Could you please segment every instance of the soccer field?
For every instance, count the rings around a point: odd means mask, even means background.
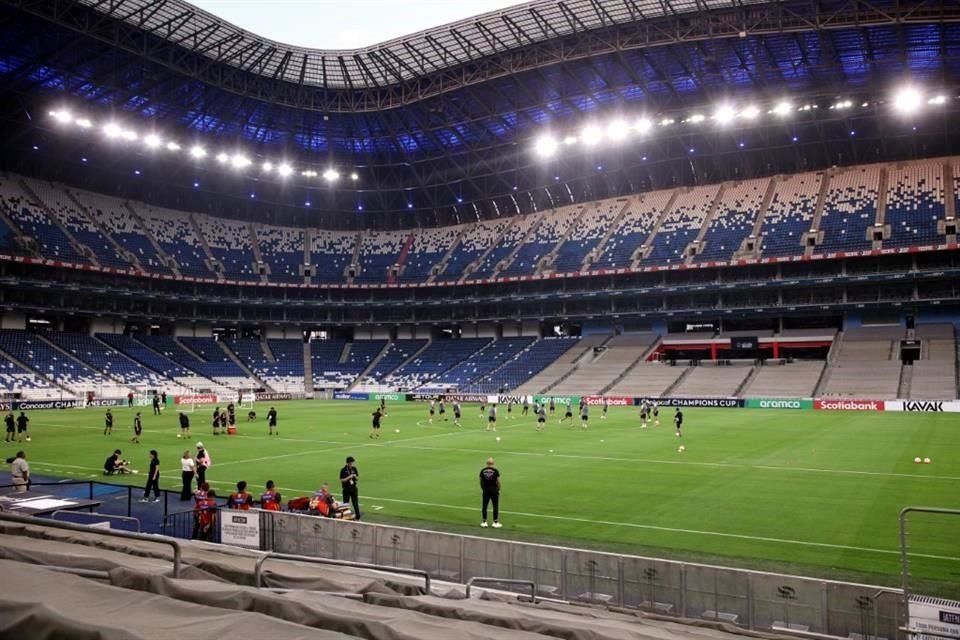
[[[595,406],[588,431],[578,423],[559,425],[554,415],[543,432],[535,432],[535,418],[501,410],[497,434],[489,433],[477,405],[464,405],[464,426],[436,421],[429,425],[426,404],[389,402],[381,439],[368,438],[372,402],[301,402],[278,403],[280,436],[268,437],[264,417],[269,405],[258,403],[259,422],[247,425],[244,411],[237,437],[211,435],[206,407],[192,414],[193,440],[178,440],[175,410],[156,418],[144,407],[144,442],[131,444],[132,410],[116,409],[114,436],[102,436],[103,410],[35,411],[30,416],[33,441],[25,446],[35,474],[103,480],[101,463],[114,448],[121,448],[134,467],[146,470],[148,449],[160,451],[164,487],[179,487],[179,455],[202,439],[215,462],[207,476],[222,495],[243,478],[259,493],[266,480],[273,478],[286,498],[311,493],[326,480],[338,494],[338,471],[347,455],[355,456],[360,473],[361,507],[367,520],[526,540],[835,577],[895,583],[899,568],[898,512],[906,505],[960,508],[960,424],[952,414],[848,413],[686,408],[682,454],[671,423],[673,409],[661,409],[661,426],[641,429],[636,408],[613,408],[605,421]],[[910,530],[914,575],[941,583],[960,582],[960,519],[925,519]],[[480,529],[478,472],[491,455],[503,475],[501,530]],[[142,482],[143,475],[118,478],[121,483]],[[916,456],[932,458],[932,464],[913,464]]]

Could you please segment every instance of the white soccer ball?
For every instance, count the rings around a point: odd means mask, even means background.
[[[929,464],[932,462],[930,458],[928,457],[926,459],[925,457],[923,461],[925,464]]]
[[[686,446],[682,445],[678,448],[678,452],[682,453],[685,451],[685,447]]]
[[[397,433],[400,433],[400,429],[395,429],[396,434]]]
[[[132,470],[132,474],[139,474],[139,471],[137,470]]]
[[[498,436],[494,439],[498,442],[502,441],[501,440],[501,437]]]
[[[676,437],[681,437],[681,433],[679,432],[677,432],[675,433]]]
[[[177,433],[176,436],[179,439],[183,436],[179,433]]]
[[[26,436],[25,439],[26,442],[31,442],[31,438],[30,436]]]
[[[914,459],[914,463],[919,464],[923,461],[922,460],[920,457],[915,457]]]

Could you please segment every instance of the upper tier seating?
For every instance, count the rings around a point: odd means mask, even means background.
[[[207,267],[206,258],[201,244],[195,233],[188,214],[139,203],[135,207],[144,223],[163,251],[175,260],[181,273],[186,276],[208,278],[214,278],[215,274]]]
[[[507,219],[481,221],[464,229],[463,238],[441,274],[437,277],[437,281],[457,281],[463,276],[466,268],[486,252],[495,242],[499,236],[512,222]]]
[[[867,239],[867,229],[872,227],[876,222],[877,202],[881,172],[879,166],[872,165],[841,170],[831,175],[820,224],[819,230],[823,232],[823,241],[818,248],[818,252],[847,251],[865,250],[871,248],[871,241]]]
[[[67,229],[79,243],[92,251],[98,263],[103,266],[124,269],[131,269],[131,264],[118,253],[116,249],[88,217],[70,198],[64,185],[24,178],[24,182],[46,205],[58,218],[61,225]]]
[[[488,338],[456,339],[434,340],[429,346],[409,362],[385,377],[384,381],[388,386],[398,389],[414,389],[426,383],[472,356],[472,355],[491,342]]]
[[[633,264],[633,255],[646,241],[653,230],[657,221],[673,195],[673,191],[659,191],[637,195],[635,200],[631,201],[618,227],[610,236],[601,255],[593,262],[592,269],[604,269],[627,268]]]
[[[759,179],[740,182],[726,187],[704,236],[705,247],[696,257],[696,261],[730,261],[739,249],[743,241],[751,234],[770,181],[769,179]]]
[[[493,371],[516,356],[533,342],[534,338],[530,337],[517,337],[497,340],[489,344],[459,364],[429,382],[429,387],[442,389],[449,388],[473,389],[472,383],[487,374]]]
[[[802,255],[803,251],[803,234],[809,231],[815,217],[817,202],[824,174],[816,173],[806,173],[775,178],[774,193],[765,213],[761,231],[762,256]]]
[[[684,262],[686,248],[696,237],[710,211],[713,202],[718,192],[718,187],[714,185],[683,190],[679,193],[670,211],[664,219],[653,241],[651,253],[644,259],[642,264],[680,264]]]
[[[305,232],[301,229],[289,227],[280,227],[268,225],[258,225],[255,230],[261,255],[264,262],[269,268],[269,280],[276,282],[297,282],[301,283],[305,280],[300,268],[305,264],[304,248],[305,238]]]
[[[885,223],[890,225],[890,236],[882,242],[884,248],[898,246],[915,246],[939,242],[943,237],[938,233],[937,222],[945,217],[945,204],[943,182],[943,163],[938,161],[927,161],[911,163],[897,167],[890,167],[887,172],[887,186]]]
[[[508,257],[514,249],[526,236],[529,230],[540,220],[540,214],[531,214],[513,219],[501,238],[483,260],[476,270],[469,278],[474,279],[480,279],[492,277],[501,261]]]
[[[86,258],[77,253],[69,239],[55,223],[51,221],[40,203],[34,201],[23,189],[15,177],[0,179],[0,206],[13,223],[17,225],[21,232],[35,241],[42,256],[47,258],[85,264],[89,262]]]
[[[587,255],[594,250],[615,220],[620,212],[628,202],[628,198],[618,198],[605,200],[583,205],[584,211],[579,220],[570,230],[569,238],[560,248],[553,266],[553,271],[561,273],[570,273],[580,271]]]
[[[353,252],[357,237],[357,233],[325,230],[313,230],[311,240],[311,249],[310,256],[314,271],[311,282],[318,283],[345,283],[345,269],[352,263]]]
[[[355,282],[371,283],[384,283],[388,281],[388,271],[397,264],[402,250],[410,234],[406,231],[370,231],[363,234],[358,258],[359,270],[355,278]]]
[[[540,259],[548,254],[565,238],[577,221],[580,214],[584,210],[584,205],[575,205],[549,211],[544,214],[535,234],[527,234],[510,265],[502,271],[500,275],[507,276],[529,275],[535,273]]]
[[[196,215],[195,219],[213,257],[223,265],[223,274],[227,279],[238,280],[259,280],[259,276],[255,269],[256,257],[253,250],[250,228],[247,223],[211,217],[204,215]]]
[[[144,230],[136,220],[122,200],[90,192],[70,189],[75,198],[84,205],[87,211],[110,235],[118,244],[134,255],[145,270],[158,273],[169,273],[155,247]]]
[[[438,264],[456,242],[459,235],[464,229],[463,225],[447,227],[423,229],[418,231],[407,255],[400,278],[401,282],[423,282],[431,275],[432,268]]]
[[[557,360],[564,354],[578,344],[579,338],[573,337],[541,338],[520,352],[499,368],[471,382],[471,389],[478,393],[496,393],[501,389],[515,390]]]

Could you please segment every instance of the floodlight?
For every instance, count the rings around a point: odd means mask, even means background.
[[[893,106],[896,111],[903,114],[911,114],[919,110],[923,103],[923,97],[920,91],[913,87],[907,86],[900,89],[894,94],[893,101]]]
[[[786,101],[781,101],[776,104],[772,110],[772,114],[783,117],[788,115],[794,110],[793,106],[790,102]]]
[[[740,116],[745,119],[750,120],[757,118],[760,112],[759,108],[754,105],[749,105],[741,111]]]
[[[287,177],[292,174],[293,170],[291,166],[285,163],[278,166],[278,174],[282,177]]]
[[[155,134],[148,134],[144,139],[144,144],[149,148],[154,149],[159,147],[162,143],[161,139]]]
[[[166,144],[166,146],[167,150],[172,151],[178,151],[182,148],[181,147],[178,143],[171,141]]]
[[[137,140],[138,136],[134,131],[130,130],[122,130],[121,134],[124,139],[128,141],[133,141]]]
[[[272,172],[274,167],[272,163],[268,161],[269,162],[264,162],[262,166],[262,170],[267,173],[268,173]]]
[[[63,110],[59,111],[52,111],[48,113],[53,117],[59,122],[65,124],[69,124],[73,121],[73,117],[68,111]]]
[[[242,169],[248,167],[252,163],[249,158],[241,154],[235,154],[231,159],[231,165],[236,169]]]
[[[693,114],[688,118],[688,122],[693,124],[697,124],[701,123],[705,120],[705,116],[701,114]]]
[[[599,127],[595,125],[588,125],[582,130],[580,138],[583,143],[589,146],[597,145],[602,139],[602,133]]]
[[[88,129],[92,127],[92,123],[89,119],[83,118],[78,118],[75,122],[76,125],[84,129]]]
[[[675,123],[675,120],[672,118],[663,118],[660,122],[661,127],[662,126],[667,126],[671,125]]]
[[[736,112],[731,104],[719,106],[712,117],[718,122],[716,123],[723,125],[729,124],[735,118]]]
[[[607,130],[607,137],[612,141],[618,142],[625,140],[629,133],[629,127],[625,121],[621,119],[617,119],[609,124]]]
[[[117,124],[113,123],[109,123],[104,126],[103,130],[106,137],[112,139],[120,137],[124,131]]]
[[[323,178],[329,182],[333,182],[339,179],[340,175],[339,172],[332,168],[328,168],[323,174]]]
[[[541,157],[547,158],[552,156],[556,152],[558,144],[556,140],[551,135],[542,135],[535,142],[534,149],[537,154]]]
[[[359,175],[355,172],[352,172],[350,175],[350,179],[353,181],[357,181],[359,179]]]
[[[307,169],[301,172],[301,175],[307,177],[315,177],[318,175],[316,171]]]
[[[940,94],[929,99],[927,104],[936,105],[942,105],[946,103],[946,96]]]
[[[568,146],[574,144],[578,141],[577,137],[571,135],[567,135],[563,140],[563,144]]]
[[[207,151],[201,146],[197,145],[190,148],[190,155],[195,158],[200,159],[206,157]]]
[[[216,160],[221,163],[227,163],[230,159],[227,153],[221,152],[216,156]]]
[[[653,126],[653,122],[647,118],[640,118],[634,123],[634,127],[637,132],[641,134],[646,134],[651,130]]]

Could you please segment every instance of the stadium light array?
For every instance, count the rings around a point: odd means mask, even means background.
[[[725,102],[713,106],[706,116],[701,109],[684,116],[659,115],[655,120],[647,117],[640,117],[629,126],[623,115],[617,115],[606,125],[595,120],[585,125],[574,134],[560,135],[555,132],[542,134],[533,139],[532,151],[541,158],[550,158],[556,155],[560,145],[571,146],[579,144],[589,148],[596,147],[602,142],[623,143],[634,137],[653,135],[658,128],[666,128],[678,123],[689,126],[701,125],[708,120],[718,127],[744,126],[761,120],[766,116],[771,116],[778,120],[784,120],[796,114],[814,115],[819,109],[838,111],[884,107],[900,115],[914,114],[928,107],[946,105],[951,98],[943,93],[925,93],[923,89],[909,85],[900,88],[887,98],[873,101],[856,101],[841,96],[823,104],[815,102],[796,103],[786,98],[765,104]],[[743,149],[747,143],[739,143]],[[792,142],[798,142],[795,135]]]
[[[106,139],[114,143],[132,142],[141,141],[144,147],[152,151],[166,151],[172,154],[176,154],[182,151],[190,158],[198,162],[207,158],[209,154],[206,147],[200,143],[185,146],[154,131],[138,131],[113,120],[105,120],[99,123],[87,117],[77,117],[67,108],[49,110],[48,114],[60,128],[75,127],[80,130],[99,130]],[[327,167],[322,174],[308,166],[295,167],[288,162],[276,162],[265,159],[260,165],[264,173],[277,175],[281,178],[287,178],[296,173],[305,178],[316,178],[321,175],[327,182],[332,183],[341,177],[341,171],[334,167]],[[254,162],[253,158],[240,150],[232,153],[219,152],[214,157],[218,163],[239,172],[251,166]],[[361,176],[354,171],[349,174],[351,181],[358,182]]]

